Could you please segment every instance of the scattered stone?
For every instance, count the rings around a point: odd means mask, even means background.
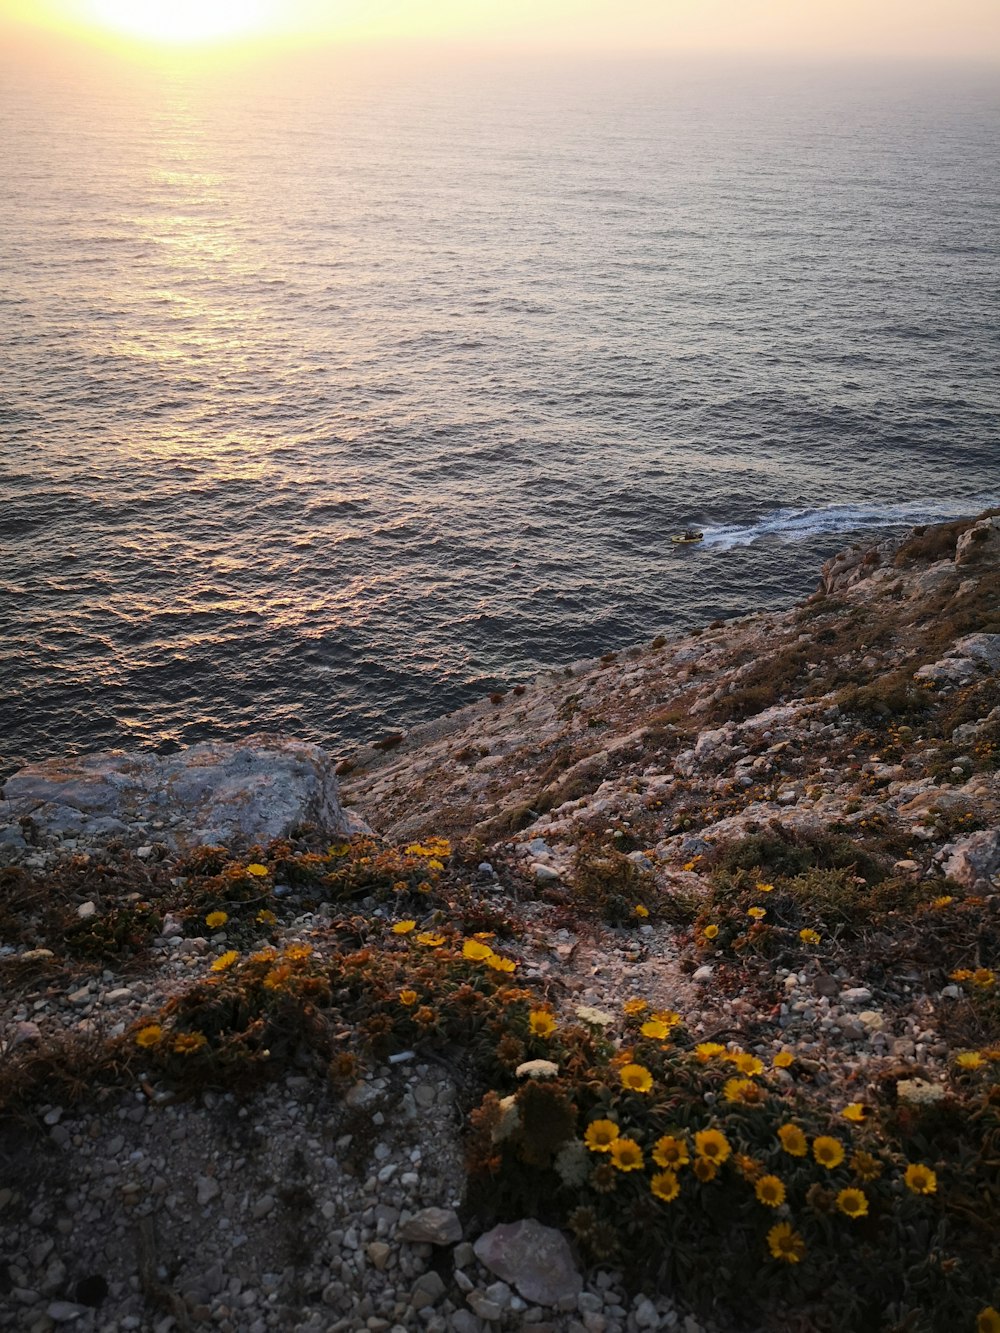
[[[455,1210],[436,1207],[428,1207],[416,1213],[400,1227],[399,1234],[401,1239],[414,1243],[422,1243],[440,1246],[452,1244],[462,1239],[462,1225]]]

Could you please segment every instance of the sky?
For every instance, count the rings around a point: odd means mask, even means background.
[[[175,46],[264,45],[370,42],[451,43],[544,50],[552,49],[645,52],[695,51],[704,53],[988,61],[1000,63],[1000,0],[0,0],[0,36],[41,42],[70,38],[140,50]]]

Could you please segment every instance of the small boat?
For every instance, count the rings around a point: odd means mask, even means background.
[[[701,542],[704,538],[703,532],[694,530],[686,530],[684,533],[672,536],[670,540],[675,544],[693,544]]]

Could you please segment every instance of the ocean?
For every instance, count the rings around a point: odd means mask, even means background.
[[[595,59],[313,55],[223,69],[9,64],[0,80],[0,765],[111,746],[139,749],[278,730],[340,749],[417,723],[558,664],[801,598],[815,587],[820,562],[845,545],[1000,502],[998,343],[1000,82],[993,71]],[[689,523],[705,529],[704,544],[678,551],[669,536]]]

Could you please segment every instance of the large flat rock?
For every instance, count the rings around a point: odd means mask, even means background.
[[[40,831],[92,843],[117,836],[129,842],[161,842],[174,848],[217,844],[236,847],[287,835],[297,824],[310,823],[333,835],[347,835],[367,828],[360,819],[341,805],[333,757],[319,746],[277,736],[256,735],[240,743],[206,742],[167,756],[110,751],[69,759],[55,759],[24,767],[7,780],[3,788],[5,818],[14,822],[29,817]]]

